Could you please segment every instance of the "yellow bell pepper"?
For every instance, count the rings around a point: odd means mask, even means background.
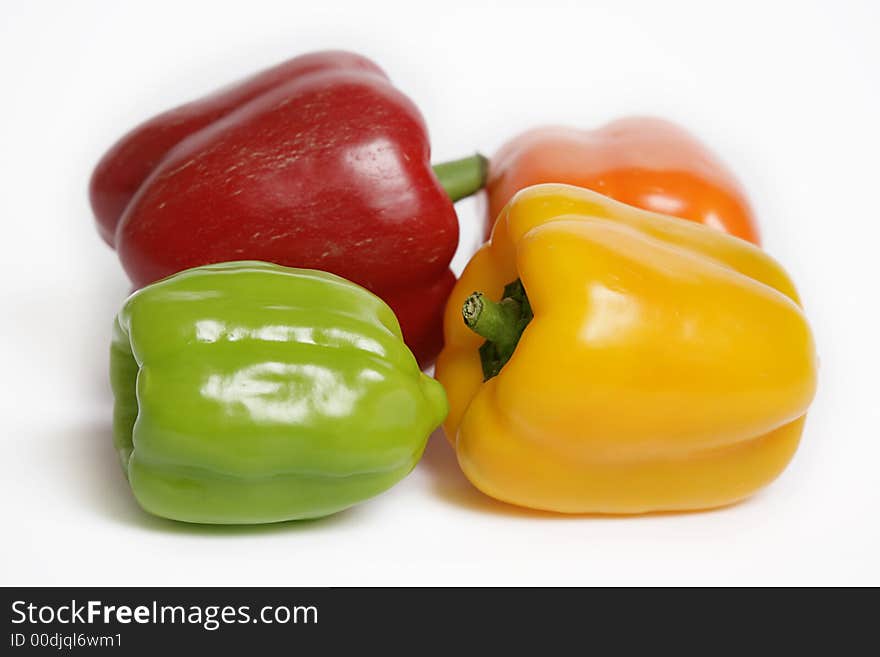
[[[539,185],[520,191],[502,211],[491,238],[473,257],[453,291],[445,313],[445,348],[437,361],[436,376],[447,390],[451,410],[443,427],[470,482],[490,496],[522,506],[567,513],[633,513],[710,508],[729,504],[749,496],[779,475],[796,450],[815,389],[817,363],[813,339],[792,281],[780,265],[753,244],[694,223],[633,208],[588,190],[564,185]]]

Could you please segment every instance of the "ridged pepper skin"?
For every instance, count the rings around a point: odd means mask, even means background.
[[[395,316],[385,303],[359,286],[331,274],[255,262],[231,262],[188,270],[142,289],[129,298],[117,316],[111,350],[111,382],[115,397],[114,438],[121,463],[140,506],[156,515],[186,522],[227,524],[260,523],[326,516],[365,500],[389,488],[409,473],[421,456],[428,436],[444,418],[448,407],[441,384],[423,374],[403,341]]]
[[[796,450],[816,385],[817,363],[812,335],[789,275],[771,258],[752,244],[692,222],[636,209],[580,187],[547,184],[523,189],[500,214],[490,241],[476,253],[451,294],[445,317],[446,346],[437,361],[436,376],[446,389],[451,409],[443,428],[469,481],[488,495],[518,505],[557,512],[622,514],[703,509],[727,505],[749,496],[779,475]],[[496,302],[507,284],[520,279],[534,315],[499,374],[485,381],[478,350],[484,341],[462,321],[462,306],[475,289]]]
[[[427,129],[419,110],[374,63],[356,54],[324,51],[298,57],[236,85],[148,120],[118,141],[100,160],[90,182],[90,195],[101,236],[116,249],[130,279],[137,288],[188,268],[217,262],[252,259],[328,271],[354,281],[382,297],[395,310],[407,343],[424,366],[433,361],[442,343],[442,307],[455,280],[449,265],[458,243],[459,231],[453,204],[431,167]]]
[[[614,121],[593,131],[562,127],[538,128],[517,136],[502,147],[491,161],[488,185],[488,229],[517,191],[531,185],[546,183],[562,183],[588,188],[633,206],[698,222],[758,244],[759,236],[757,224],[745,193],[733,174],[710,150],[686,130],[668,121],[647,117],[630,117]]]

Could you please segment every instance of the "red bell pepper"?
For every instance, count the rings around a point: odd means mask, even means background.
[[[479,190],[485,179],[485,160],[478,155],[432,169],[426,126],[416,106],[392,85],[382,70],[365,57],[343,52],[321,52],[298,57],[219,92],[154,117],[127,134],[108,151],[96,167],[90,183],[90,198],[102,237],[117,250],[129,278],[139,287],[189,267],[230,260],[257,259],[289,266],[313,268],[338,274],[370,289],[387,301],[399,318],[406,341],[423,366],[433,360],[442,345],[442,310],[455,279],[448,266],[458,244],[458,224],[452,202]]]

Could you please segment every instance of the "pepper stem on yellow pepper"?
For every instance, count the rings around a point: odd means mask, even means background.
[[[479,349],[484,377],[484,381],[496,376],[511,357],[523,332],[533,316],[522,282],[518,279],[505,287],[501,301],[494,302],[481,292],[474,292],[466,300],[462,308],[462,314],[465,324],[473,331],[487,340]]]

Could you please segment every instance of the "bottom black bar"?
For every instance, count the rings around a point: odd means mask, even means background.
[[[444,645],[460,654],[471,654],[478,644],[490,647],[493,654],[508,646],[520,653],[527,644],[542,648],[538,654],[627,654],[640,645],[679,650],[691,644],[707,654],[737,646],[764,653],[775,644],[786,649],[822,630],[832,631],[834,616],[844,619],[845,631],[837,631],[838,639],[851,639],[873,628],[875,605],[861,605],[849,591],[812,592],[777,590],[549,589],[301,588],[3,588],[6,625],[0,654],[49,653],[155,654],[158,650],[177,655],[185,649],[257,652],[261,654],[276,649],[289,653],[307,650],[329,655],[359,647],[359,652],[434,653]]]

